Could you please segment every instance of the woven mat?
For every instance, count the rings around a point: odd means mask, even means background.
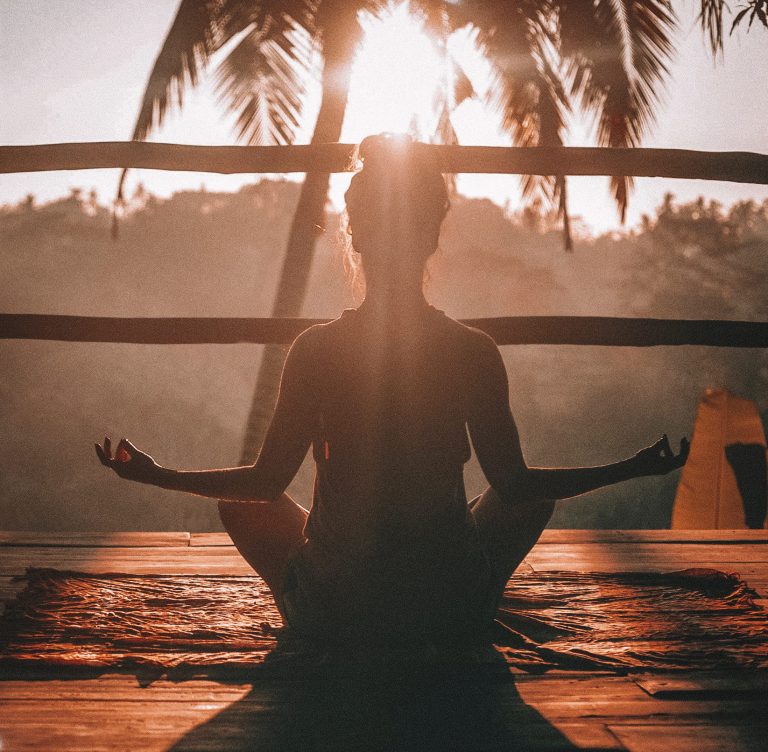
[[[643,671],[687,669],[768,668],[768,613],[754,603],[755,594],[738,577],[711,570],[694,569],[670,574],[642,573],[620,574],[553,572],[518,575],[510,581],[491,636],[498,661],[534,673],[554,668],[574,670]],[[95,575],[35,568],[25,574],[26,586],[8,605],[0,623],[0,664],[17,666],[108,669],[198,670],[219,667],[253,669],[278,654],[281,620],[263,581],[256,576],[140,576],[120,574]]]

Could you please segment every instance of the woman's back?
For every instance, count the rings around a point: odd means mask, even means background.
[[[306,535],[319,546],[332,547],[339,555],[369,553],[432,538],[444,540],[446,535],[463,529],[466,506],[462,470],[470,454],[466,430],[469,401],[478,384],[474,371],[477,338],[485,336],[456,322],[428,305],[408,319],[407,327],[381,327],[364,305],[359,311],[347,310],[340,318],[315,332],[313,382],[314,425],[313,450],[318,469],[314,500]]]

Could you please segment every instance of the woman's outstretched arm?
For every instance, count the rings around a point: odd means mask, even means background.
[[[602,466],[573,468],[526,468],[528,490],[532,495],[547,499],[564,499],[580,495],[599,488],[636,477],[665,474],[684,465],[689,451],[689,444],[686,438],[681,439],[680,452],[675,456],[665,433],[655,444],[642,450],[630,458]]]
[[[176,490],[219,499],[246,500],[258,498],[269,499],[268,495],[261,495],[254,475],[255,465],[228,468],[194,471],[178,470],[164,467],[156,463],[151,456],[137,448],[125,438],[121,438],[113,456],[109,437],[105,437],[103,446],[96,443],[95,448],[100,461],[122,478],[171,490]],[[261,493],[267,494],[265,488]]]
[[[218,499],[239,500],[275,500],[279,498],[295,475],[305,456],[311,442],[312,423],[311,372],[311,335],[308,329],[294,344],[286,360],[274,415],[257,460],[253,465],[229,468],[193,471],[165,468],[156,463],[152,457],[138,449],[125,439],[121,439],[113,455],[109,437],[105,438],[104,445],[95,444],[97,456],[102,463],[116,472],[120,477],[165,488]]]
[[[687,439],[681,440],[680,454],[674,455],[665,434],[660,440],[629,458],[603,466],[568,468],[529,468],[524,460],[517,428],[509,406],[509,394],[506,370],[497,347],[489,337],[482,342],[477,362],[478,368],[468,424],[471,438],[480,464],[491,486],[504,498],[539,500],[550,500],[570,498],[609,485],[636,477],[663,474],[685,465],[689,448]]]

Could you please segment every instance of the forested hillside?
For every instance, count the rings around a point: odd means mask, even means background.
[[[207,530],[219,528],[214,502],[120,481],[97,463],[92,444],[105,435],[126,436],[165,465],[194,468],[232,465],[237,459],[260,357],[259,346],[157,346],[0,341],[0,381],[3,427],[0,455],[0,529]],[[678,207],[671,196],[636,232],[622,236],[578,239],[574,254],[563,252],[561,238],[550,219],[534,210],[510,217],[492,202],[457,198],[447,219],[439,252],[429,267],[428,299],[451,316],[574,314],[768,320],[768,205],[740,204],[727,211],[703,201]],[[265,181],[232,194],[185,192],[163,201],[139,192],[115,242],[109,240],[110,213],[93,197],[79,194],[37,207],[34,200],[0,209],[1,311],[10,312],[148,316],[269,316],[284,244],[298,192],[296,183]],[[665,432],[676,438],[691,431],[698,397],[707,386],[725,387],[768,408],[768,358],[761,351],[696,348],[503,347],[510,380],[510,398],[530,465],[598,464],[627,456]],[[636,481],[560,505],[552,524],[569,527],[666,527],[669,521],[677,476]],[[342,275],[337,218],[331,216],[317,252],[305,315],[331,317],[355,303]],[[305,506],[309,501],[313,469],[306,464],[290,492]],[[483,480],[474,462],[467,469],[468,493],[482,491]]]

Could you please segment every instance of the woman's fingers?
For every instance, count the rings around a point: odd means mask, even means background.
[[[683,436],[680,443],[680,450],[677,454],[673,451],[667,434],[663,434],[661,438],[652,445],[642,450],[636,455],[639,464],[640,474],[650,475],[663,474],[683,466],[687,459],[690,448],[689,440]]]
[[[97,456],[102,464],[107,467],[111,467],[110,462],[101,446],[97,443],[94,444]]]
[[[98,459],[103,465],[114,469],[116,464],[129,462],[132,458],[135,451],[136,451],[132,444],[124,438],[121,439],[116,448],[114,455],[112,453],[111,439],[106,435],[104,439],[103,447],[97,443],[94,444]]]
[[[142,453],[128,440],[123,438],[124,445],[127,450],[132,457],[135,457],[136,455]]]
[[[128,462],[132,457],[131,449],[133,449],[132,445],[124,438],[121,439],[118,445],[115,457],[119,462]]]

